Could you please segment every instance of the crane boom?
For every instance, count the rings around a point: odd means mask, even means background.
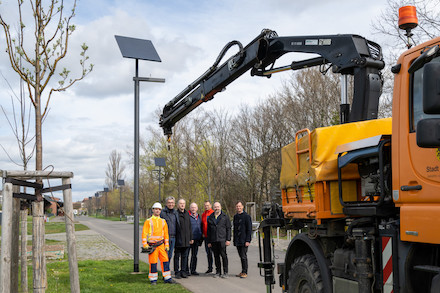
[[[239,41],[233,41],[227,44],[221,52],[215,63],[207,71],[169,102],[164,107],[159,124],[163,128],[164,134],[170,136],[172,132],[172,127],[180,120],[202,103],[211,100],[215,94],[223,90],[236,79],[249,70],[252,76],[264,76],[269,77],[274,73],[286,70],[297,70],[309,67],[330,64],[334,73],[354,76],[354,85],[353,102],[350,113],[346,112],[345,117],[349,117],[349,121],[359,121],[377,118],[378,102],[382,88],[381,70],[385,65],[382,56],[381,47],[377,44],[357,35],[327,35],[279,37],[275,31],[265,29],[244,48]],[[285,54],[290,52],[311,53],[320,56],[293,62],[287,66],[274,68],[275,61]],[[233,45],[239,45],[239,52],[220,65],[218,65],[226,52]],[[348,112],[349,107],[345,107]]]

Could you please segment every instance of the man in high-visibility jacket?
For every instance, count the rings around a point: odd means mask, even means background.
[[[154,248],[153,252],[149,253],[149,279],[152,285],[156,285],[158,277],[157,265],[158,259],[161,261],[162,269],[162,273],[165,283],[171,284],[176,283],[171,277],[170,267],[168,258],[169,242],[168,227],[166,221],[159,216],[163,205],[157,202],[152,206],[153,216],[146,220],[143,227],[142,238],[143,247],[147,248],[151,247]]]

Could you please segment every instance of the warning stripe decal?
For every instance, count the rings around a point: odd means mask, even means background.
[[[383,292],[386,293],[392,293],[393,291],[393,275],[392,252],[392,238],[390,237],[382,237],[382,253],[383,281]]]

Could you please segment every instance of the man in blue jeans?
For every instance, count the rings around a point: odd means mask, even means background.
[[[168,196],[165,201],[167,206],[163,208],[161,212],[160,217],[166,220],[168,226],[169,238],[169,246],[168,257],[171,264],[171,258],[172,258],[175,245],[176,242],[177,224],[179,220],[177,210],[174,209],[175,205],[175,198],[172,196]]]

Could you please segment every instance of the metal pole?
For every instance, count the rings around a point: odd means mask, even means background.
[[[134,272],[139,272],[139,213],[138,209],[139,195],[139,91],[138,68],[138,59],[136,59],[135,72],[135,76],[136,78],[134,86],[135,86],[135,128],[134,151],[134,212]]]
[[[159,204],[161,201],[161,168],[159,165]]]
[[[120,221],[122,221],[122,202],[121,204],[122,196],[122,190],[121,188],[123,187],[119,186],[120,194]]]

